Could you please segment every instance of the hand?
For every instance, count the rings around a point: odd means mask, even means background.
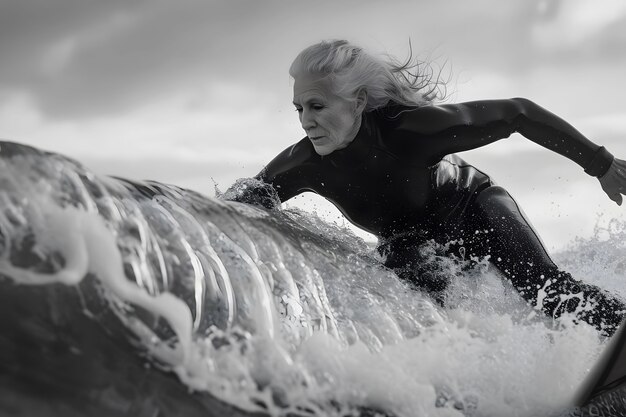
[[[245,203],[269,209],[272,209],[280,206],[281,202],[277,191],[269,184],[254,178],[240,178],[225,192],[217,196],[221,199]]]
[[[615,158],[608,170],[604,175],[598,178],[603,189],[609,197],[612,200],[621,206],[623,199],[621,194],[626,194],[626,161]]]

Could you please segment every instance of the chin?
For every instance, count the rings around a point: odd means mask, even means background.
[[[313,148],[315,149],[315,153],[319,155],[320,156],[324,156],[329,155],[334,152],[333,151],[332,149],[321,149]]]
[[[330,154],[335,150],[333,149],[323,148],[319,148],[314,146],[314,149],[317,154],[321,156],[325,156]]]

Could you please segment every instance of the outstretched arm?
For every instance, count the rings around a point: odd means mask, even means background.
[[[515,98],[504,100],[489,100],[420,108],[403,114],[398,129],[422,137],[415,141],[416,145],[430,150],[427,156],[433,164],[446,154],[468,150],[483,146],[509,136],[514,132],[518,132],[535,143],[562,155],[577,163],[590,175],[604,178],[601,182],[609,197],[619,203],[615,196],[625,191],[626,181],[623,161],[614,162],[614,158],[605,148],[595,144],[564,120],[529,100],[521,98]]]

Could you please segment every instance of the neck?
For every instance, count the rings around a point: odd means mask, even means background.
[[[363,119],[362,114],[359,114],[353,126],[353,127],[348,135],[349,140],[348,140],[347,144],[349,144],[353,142],[361,128],[362,122]]]

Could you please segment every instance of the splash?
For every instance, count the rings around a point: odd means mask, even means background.
[[[568,402],[605,343],[594,329],[584,324],[574,325],[566,317],[556,324],[536,314],[485,262],[472,267],[437,257],[437,248],[424,247],[450,284],[445,310],[384,268],[370,247],[348,231],[296,210],[262,210],[251,206],[208,198],[187,190],[158,183],[96,177],[75,161],[19,145],[2,143],[0,147],[0,267],[0,286],[9,281],[25,286],[42,287],[57,284],[80,288],[88,279],[96,283],[98,304],[85,297],[84,309],[75,313],[90,316],[102,329],[113,328],[96,310],[102,300],[150,362],[176,375],[182,385],[197,393],[207,393],[240,409],[272,415],[355,415],[367,410],[398,416],[548,416],[567,412]],[[602,236],[582,242],[561,255],[564,264],[576,277],[601,280],[603,287],[623,292],[623,225],[602,231]]]

